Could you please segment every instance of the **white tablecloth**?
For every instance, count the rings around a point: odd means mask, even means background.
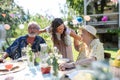
[[[40,66],[28,67],[27,65],[24,69],[17,72],[4,75],[0,75],[0,80],[5,80],[5,78],[9,76],[13,76],[15,78],[12,80],[52,80],[53,76],[52,74],[45,74],[43,75],[40,70]]]

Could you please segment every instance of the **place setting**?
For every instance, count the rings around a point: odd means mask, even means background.
[[[25,64],[22,62],[17,62],[11,61],[7,61],[5,62],[0,64],[0,75],[7,75],[8,74],[17,72],[22,70],[25,69]]]

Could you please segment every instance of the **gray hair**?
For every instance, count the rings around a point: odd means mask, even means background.
[[[40,28],[40,27],[37,22],[31,21],[33,22],[29,22],[28,24],[28,28],[31,26],[36,26],[39,30]]]

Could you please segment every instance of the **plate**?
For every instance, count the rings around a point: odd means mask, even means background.
[[[0,75],[3,75],[11,73],[12,71],[12,73],[20,71],[24,69],[25,68],[25,64],[22,62],[15,62],[17,63],[13,63],[13,69],[12,67],[11,72],[10,72],[6,69],[5,68],[4,66],[6,65],[3,63],[4,64],[0,64]]]

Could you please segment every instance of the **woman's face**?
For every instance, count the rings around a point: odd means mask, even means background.
[[[57,27],[56,31],[58,32],[56,33],[62,34],[64,30],[64,24],[61,24],[61,25]]]
[[[81,32],[80,37],[81,35],[81,40],[85,42],[88,38],[89,37],[88,34],[89,34],[86,30],[82,29]]]

